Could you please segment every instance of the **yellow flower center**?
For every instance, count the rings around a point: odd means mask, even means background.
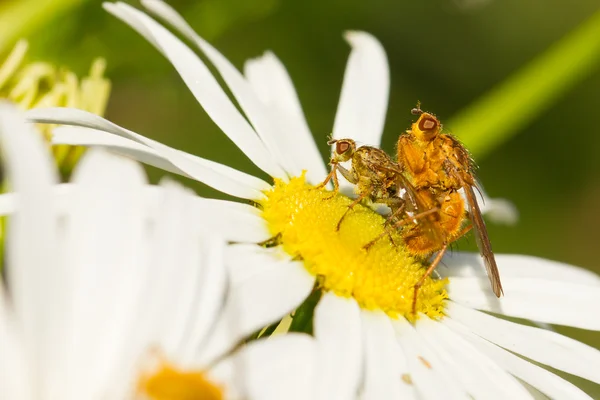
[[[276,180],[273,190],[266,193],[266,199],[262,201],[263,215],[273,235],[280,235],[282,246],[288,254],[301,257],[308,271],[318,277],[323,290],[332,291],[340,296],[353,297],[362,308],[371,310],[380,309],[393,318],[402,316],[413,320],[412,306],[415,284],[425,273],[425,265],[408,253],[398,232],[392,232],[378,241],[367,250],[362,247],[385,231],[384,218],[369,208],[359,204],[349,211],[337,230],[338,223],[352,201],[348,197],[308,185],[303,176],[291,179],[289,183]],[[443,316],[444,302],[448,297],[445,288],[447,281],[428,277],[418,292],[416,313],[423,313],[434,319]]]
[[[181,371],[167,364],[163,364],[155,373],[147,377],[143,377],[139,383],[139,391],[150,399],[157,400],[221,400],[224,398],[222,389],[207,379],[203,372],[195,371]]]
[[[106,64],[104,59],[96,59],[92,64],[89,75],[79,80],[74,73],[63,68],[58,68],[48,63],[42,62],[24,63],[28,45],[24,40],[18,42],[12,51],[0,66],[0,99],[6,99],[12,101],[20,108],[24,110],[43,107],[69,107],[81,109],[99,115],[104,114],[110,91],[110,81],[103,76]],[[54,156],[60,169],[67,175],[83,153],[84,147],[59,145],[53,147]],[[46,138],[50,142],[53,125],[41,124],[37,126]]]

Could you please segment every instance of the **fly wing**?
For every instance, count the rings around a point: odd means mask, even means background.
[[[470,216],[473,226],[479,250],[484,262],[485,267],[493,290],[496,296],[500,297],[503,293],[499,272],[497,266],[489,238],[486,226],[481,213],[474,191],[473,186],[465,185],[464,189],[468,204]]]
[[[401,173],[397,177],[398,182],[397,185],[398,195],[407,202],[407,211],[412,212],[413,215],[417,215],[431,211],[433,207],[426,203],[417,190],[407,178]],[[439,231],[436,227],[435,220],[438,218],[437,211],[429,215],[419,218],[418,223],[422,232],[430,237],[435,242],[441,241],[441,235]]]
[[[408,211],[417,212],[425,211],[426,207],[423,202],[418,195],[416,189],[405,176],[400,172],[397,177],[397,184],[398,196],[409,203]]]
[[[391,160],[388,155],[379,149],[373,149],[378,151],[372,153],[379,156],[377,162],[368,163],[368,168],[375,172],[382,171],[389,175],[393,176],[393,181],[396,187],[397,196],[408,202],[408,210],[416,213],[426,211],[427,207],[419,197],[416,189],[403,174],[403,169],[401,165]]]
[[[434,223],[434,219],[438,218],[435,212],[429,215],[419,216],[419,214],[431,212],[432,208],[419,194],[417,190],[408,179],[404,176],[403,165],[393,161],[386,153],[379,149],[364,146],[360,149],[368,149],[369,153],[369,159],[364,161],[364,165],[373,172],[378,174],[381,173],[386,176],[385,180],[388,182],[393,182],[395,194],[405,202],[406,206],[405,212],[407,222],[411,222],[411,217],[415,215],[415,221],[420,225],[421,231],[428,235],[435,241],[440,241],[440,234]]]
[[[498,298],[502,295],[503,291],[498,269],[492,249],[487,230],[479,205],[478,205],[474,189],[479,190],[473,172],[476,168],[474,161],[467,149],[462,145],[458,139],[451,135],[445,134],[444,137],[451,142],[452,153],[447,156],[449,156],[445,165],[446,172],[458,180],[465,193],[468,205],[470,217],[478,246],[481,255],[494,293]],[[471,178],[465,182],[465,177]]]

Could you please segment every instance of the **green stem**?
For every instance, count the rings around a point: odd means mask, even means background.
[[[290,327],[288,332],[302,332],[312,334],[313,328],[313,320],[314,310],[322,294],[321,290],[315,289],[311,294],[298,308],[294,313]]]
[[[517,133],[524,126],[537,117],[565,93],[595,70],[600,59],[600,10],[547,50],[451,119],[447,125],[477,157],[481,157]]]

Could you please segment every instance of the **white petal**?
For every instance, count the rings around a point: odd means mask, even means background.
[[[481,208],[481,212],[491,221],[498,224],[514,225],[518,222],[519,214],[515,205],[507,199],[499,198],[486,198],[484,202],[480,202]]]
[[[204,337],[205,332],[213,327],[215,310],[221,306],[225,284],[222,257],[224,243],[215,235],[205,239],[203,225],[196,215],[195,198],[188,190],[169,180],[164,180],[157,189],[158,205],[152,212],[152,229],[149,233],[145,272],[139,276],[141,288],[137,296],[137,311],[132,320],[133,327],[127,334],[127,346],[121,352],[121,364],[114,372],[121,375],[126,371],[138,372],[142,355],[148,355],[154,347],[169,360],[184,368],[189,366],[198,342]],[[122,398],[111,391],[105,398]],[[127,389],[132,390],[136,387],[126,386],[115,393],[122,393]],[[135,385],[135,380],[126,383]]]
[[[91,147],[102,147],[110,150],[111,152],[130,157],[136,160],[163,170],[188,177],[182,170],[176,167],[166,159],[159,155],[157,151],[143,144],[103,131],[73,126],[63,126],[53,129],[51,141],[53,145],[71,145]]]
[[[233,245],[228,247],[227,252],[227,264],[230,271],[230,283],[234,286],[240,285],[247,281],[263,274],[267,274],[272,270],[274,261],[279,262],[286,262],[291,257],[278,248],[264,248],[254,244],[245,244],[243,245]],[[248,267],[248,260],[251,260],[250,267]]]
[[[197,211],[197,223],[228,241],[240,243],[256,243],[264,241],[272,237],[268,229],[266,221],[262,217],[259,209],[248,204],[239,203],[230,201],[202,198],[195,195],[192,199]],[[75,194],[77,187],[72,184],[62,184],[54,187],[54,196],[57,215],[67,215],[77,198]],[[0,216],[10,215],[18,209],[19,203],[19,197],[17,193],[0,194]],[[161,193],[157,186],[146,186],[145,191],[145,200],[141,207],[155,210],[160,206],[155,202],[163,200]],[[153,216],[157,211],[147,211]]]
[[[293,400],[301,400],[313,398],[315,367],[315,342],[310,336],[301,334],[287,334],[253,342],[247,345],[230,357],[220,362],[208,372],[210,376],[225,387],[225,396],[229,399],[236,398],[274,400],[286,399]]]
[[[53,368],[61,366],[60,349],[59,343],[62,336],[63,309],[65,305],[64,290],[62,283],[66,273],[58,261],[56,235],[57,231],[52,186],[58,180],[54,165],[40,134],[31,125],[26,123],[21,113],[11,104],[0,102],[0,136],[7,177],[13,190],[19,193],[19,210],[10,220],[6,240],[8,274],[8,285],[11,289],[12,304],[21,329],[24,345],[28,352],[26,361],[39,370],[31,370],[33,376],[41,380],[35,383],[39,389],[55,395],[56,385],[62,383],[63,376]]]
[[[465,399],[470,398],[466,392],[450,373],[449,368],[423,340],[417,333],[412,325],[404,319],[391,320],[397,336],[397,339],[403,350],[406,357],[410,373],[410,378],[416,390],[419,394],[419,398],[428,399]]]
[[[316,387],[317,392],[315,398],[319,400],[337,399],[341,400],[354,399],[357,393],[362,371],[363,350],[361,332],[360,310],[357,303],[351,298],[342,298],[331,292],[325,292],[315,309],[314,320],[314,336],[317,341],[317,358],[318,368]]]
[[[301,262],[290,261],[280,255],[256,245],[238,245],[229,247],[226,256],[226,263],[231,277],[229,294],[216,326],[208,342],[202,346],[200,360],[207,362],[232,349],[235,344],[257,330],[285,316],[301,304],[311,291],[314,283],[314,277],[308,273]]]
[[[287,175],[274,160],[252,128],[240,113],[203,62],[194,52],[167,30],[145,14],[124,3],[115,4],[130,15],[124,22],[129,23],[133,17],[137,19],[136,25],[131,24],[134,30],[139,23],[152,35],[152,39],[160,48],[162,52],[170,61],[192,93],[213,120],[223,131],[244,153],[254,164],[273,177],[287,180]],[[112,8],[107,10],[112,13]]]
[[[73,295],[71,299],[72,331],[65,339],[70,345],[64,357],[69,361],[72,374],[71,389],[81,398],[97,398],[107,388],[121,385],[120,381],[115,381],[113,374],[121,358],[121,353],[127,349],[126,337],[135,326],[139,294],[142,289],[146,272],[143,257],[148,257],[149,249],[144,240],[145,223],[144,208],[139,206],[143,201],[143,190],[145,183],[145,175],[141,166],[125,159],[97,151],[89,151],[74,172],[73,181],[79,185],[77,193],[79,198],[69,216],[68,231],[64,242],[69,251],[65,261],[72,274]]]
[[[364,383],[362,391],[362,399],[367,400],[402,399],[416,398],[416,394],[413,387],[405,382],[401,377],[409,371],[404,355],[396,339],[389,317],[380,311],[374,312],[362,310],[361,315],[365,352]]]
[[[223,242],[220,239],[214,238],[204,238],[202,247],[200,248],[203,257],[202,261],[203,269],[201,277],[201,285],[198,290],[197,297],[194,303],[194,308],[188,317],[190,324],[184,345],[178,352],[182,358],[182,362],[189,364],[196,362],[195,355],[197,351],[208,337],[209,332],[214,328],[217,323],[225,301],[227,280],[225,264],[223,259],[225,250]]]
[[[254,89],[241,73],[217,50],[193,31],[193,30],[175,10],[162,1],[142,1],[144,6],[156,15],[176,28],[176,30],[193,43],[207,56],[217,69],[230,89],[232,93],[251,122],[265,145],[290,176],[299,176],[304,168],[310,171],[313,166],[306,158],[306,151],[317,150],[312,137],[308,131],[309,146],[298,147],[298,144],[305,145],[305,141],[294,141],[296,133],[291,127],[293,121],[285,119],[285,125],[280,124],[286,116],[279,113],[279,109],[262,101],[256,94]],[[325,176],[322,162],[318,153],[319,161],[318,166],[323,173],[317,179],[322,180]]]
[[[513,375],[539,390],[550,398],[558,400],[582,400],[591,399],[587,394],[572,384],[547,370],[525,360],[485,340],[469,331],[468,329],[449,318],[445,318],[442,323],[461,335],[480,351],[485,354],[501,367]]]
[[[593,272],[585,269],[558,262],[536,257],[523,255],[496,254],[495,256],[500,272],[502,278],[531,278],[544,279],[563,282],[577,283],[595,285],[600,285],[600,276]],[[482,280],[488,281],[480,254],[461,252],[452,252],[443,258],[443,266],[448,268],[438,268],[437,270],[443,277],[481,277]]]
[[[455,333],[438,322],[423,316],[416,324],[417,333],[425,340],[436,354],[443,359],[448,367],[449,373],[454,375],[456,380],[461,383],[474,399],[521,399],[532,398],[524,386],[501,368],[493,361]]]
[[[0,216],[5,216],[14,213],[18,206],[18,195],[11,193],[0,194]]]
[[[21,338],[17,335],[18,331],[10,307],[9,301],[5,292],[3,284],[0,283],[0,348],[2,352],[0,359],[0,392],[1,398],[10,399],[33,399],[33,387],[35,383],[34,377],[28,367],[27,358],[23,350]]]
[[[323,161],[306,122],[298,97],[291,80],[284,67],[274,54],[267,52],[263,57],[248,61],[245,66],[246,81],[233,65],[212,46],[198,35],[193,30],[177,12],[163,1],[146,0],[141,3],[152,12],[172,25],[184,36],[197,45],[215,65],[232,92],[266,144],[273,153],[278,155],[278,161],[286,167],[286,172],[298,176],[303,170],[307,170],[307,182],[318,183],[324,179],[327,173],[324,167]]]
[[[454,320],[464,325],[476,334],[502,347],[536,361],[595,382],[600,384],[600,351],[582,343],[556,333],[538,328],[521,325],[504,320],[449,302],[446,311],[447,315]]]
[[[123,141],[116,141],[117,149],[132,157],[139,155],[145,157],[141,161],[162,167],[164,163],[169,163],[178,170],[183,172],[183,174],[233,196],[257,200],[265,196],[259,191],[271,189],[267,183],[259,179],[221,164],[197,157],[174,149],[121,127],[93,114],[81,110],[64,108],[32,109],[25,114],[31,122],[62,124],[84,127],[106,132],[134,141],[150,148],[149,152],[141,154],[142,148]],[[92,134],[81,131],[71,131],[70,138],[89,145],[111,146],[112,141],[97,133]],[[83,135],[96,135],[91,137],[79,137]],[[132,148],[134,152],[128,152],[127,148]],[[165,161],[158,161],[160,157]],[[157,158],[153,155],[155,151]]]
[[[173,149],[169,149],[165,156],[165,146],[161,146],[148,140],[149,145],[155,148],[103,131],[79,127],[66,126],[57,128],[53,132],[52,144],[61,144],[80,145],[106,148],[117,154],[123,155],[164,170],[194,179],[224,193],[237,197],[256,200],[265,196],[259,191],[271,189],[266,182],[252,176],[223,165]]]
[[[136,292],[132,307],[130,328],[123,336],[118,358],[115,362],[105,398],[123,398],[117,393],[127,393],[134,389],[142,358],[148,357],[150,345],[174,363],[180,362],[177,354],[180,338],[179,332],[185,329],[180,319],[193,307],[202,265],[199,261],[197,226],[187,191],[172,181],[159,187],[155,187],[156,207],[149,210],[147,222],[150,229],[146,233],[147,250],[144,258],[139,261],[143,267],[138,271],[139,288]],[[128,380],[123,378],[123,371],[131,371],[133,376]]]
[[[183,188],[173,182],[164,179],[161,183],[165,194],[160,213],[156,222],[154,243],[151,262],[157,264],[152,270],[158,271],[152,279],[161,281],[156,290],[147,290],[148,296],[159,297],[163,304],[150,308],[155,310],[151,320],[155,321],[156,333],[154,340],[167,355],[177,354],[179,349],[185,344],[185,332],[188,327],[187,320],[194,321],[199,317],[193,314],[204,284],[202,277],[206,266],[202,261],[201,240],[198,227],[203,223],[195,214],[190,197]],[[210,245],[216,247],[217,251],[223,252],[223,243],[214,235]],[[214,280],[215,289],[224,287],[224,280]],[[222,298],[208,299],[209,303],[218,303]],[[209,328],[213,321],[207,321]],[[220,267],[224,269],[222,262]]]
[[[385,51],[379,41],[367,32],[351,31],[346,33],[345,38],[353,48],[347,64],[341,95],[334,123],[333,134],[333,139],[352,138],[361,144],[379,146],[381,141],[387,108],[389,91],[389,69]]]
[[[317,184],[323,181],[327,173],[322,157],[308,126],[292,81],[281,61],[272,52],[265,52],[263,56],[247,61],[244,67],[245,76],[266,106],[282,138],[286,140],[286,154],[293,159],[295,164],[307,171],[306,178],[309,183]]]
[[[53,193],[55,209],[57,215],[62,215],[67,214],[71,206],[75,200],[72,195],[71,184],[60,184],[53,187]],[[18,193],[10,192],[8,193],[0,194],[0,216],[5,216],[14,214],[19,210],[21,202],[19,197],[23,197]]]
[[[597,306],[600,302],[600,290],[598,286],[531,278],[515,279],[507,278],[503,279],[504,297],[498,298],[490,291],[488,282],[475,278],[464,278],[456,277],[451,279],[448,286],[450,298],[454,301],[469,307],[499,313],[505,315],[549,323],[576,327],[584,329],[600,330],[600,318],[589,318],[597,312]]]
[[[266,220],[257,212],[257,208],[246,204],[236,203],[222,200],[206,199],[197,198],[199,209],[199,222],[210,228],[212,232],[214,232],[228,241],[239,243],[258,243],[267,240],[272,237],[269,231]]]
[[[507,199],[499,198],[490,198],[483,189],[482,183],[478,182],[477,183],[478,190],[475,190],[476,198],[482,213],[492,222],[500,224],[513,225],[518,221],[519,215],[518,211],[515,205]],[[466,202],[467,201],[463,188],[460,192]]]
[[[54,204],[56,211],[56,215],[63,216],[68,215],[72,207],[78,200],[77,196],[78,186],[71,183],[65,183],[52,186],[53,192]],[[10,215],[16,212],[21,204],[19,199],[20,197],[19,193],[8,193],[0,194],[0,216]],[[155,186],[148,186],[145,188],[146,196],[146,202],[143,207],[152,207],[156,196]]]

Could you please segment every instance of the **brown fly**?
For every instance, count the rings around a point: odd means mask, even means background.
[[[415,220],[436,211],[435,209],[425,208],[420,202],[418,197],[414,195],[414,189],[411,184],[403,175],[401,166],[382,150],[371,146],[363,146],[357,147],[355,141],[350,139],[329,140],[328,145],[336,145],[330,163],[332,167],[331,172],[320,186],[325,186],[331,179],[334,184],[334,190],[338,191],[339,183],[337,174],[338,170],[346,180],[356,185],[358,197],[352,202],[337,224],[337,230],[349,211],[362,201],[367,200],[373,203],[386,204],[392,211],[388,219],[395,227],[405,224],[409,220]],[[349,168],[344,167],[341,162],[352,161]]]

